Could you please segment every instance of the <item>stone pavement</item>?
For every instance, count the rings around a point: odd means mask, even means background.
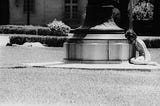
[[[10,42],[9,40],[9,36],[0,36],[0,46],[6,46],[6,44]]]

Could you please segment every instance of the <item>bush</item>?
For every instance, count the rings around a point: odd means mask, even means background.
[[[56,18],[53,22],[48,24],[48,26],[52,32],[53,35],[61,36],[65,36],[69,33],[71,28],[63,23],[62,21],[57,21]]]
[[[48,27],[44,27],[42,28],[38,28],[38,35],[45,35],[43,36],[49,35],[53,36],[53,35]],[[56,35],[55,34],[55,36],[56,36]]]
[[[146,44],[147,48],[160,48],[159,41],[160,43],[160,39],[151,39],[153,40],[149,39],[145,39],[147,40],[144,40],[145,44]]]
[[[37,26],[27,25],[22,26],[24,25],[1,25],[0,28],[0,33],[9,34],[27,34],[34,35],[38,35],[49,36],[47,35],[52,36],[66,36],[68,32],[68,28],[66,32],[66,30],[65,27],[66,29],[65,25],[62,25],[62,27],[60,26],[61,27],[61,31],[65,33],[58,33],[60,32],[59,30],[53,31],[48,27]],[[58,24],[59,26],[59,23]]]
[[[26,42],[39,42],[47,46],[52,47],[63,47],[64,42],[66,42],[67,38],[65,37],[61,37],[53,36],[55,37],[51,36],[44,36],[46,37],[42,36],[24,36],[18,35],[20,36],[16,35],[18,36],[11,36],[10,39],[10,43],[13,44],[17,44],[21,45],[25,43]]]
[[[136,20],[153,20],[153,11],[154,7],[153,4],[152,4],[148,1],[143,0],[139,2],[133,9],[133,19]]]
[[[29,25],[31,26],[27,26],[15,25],[4,25],[0,26],[0,31],[1,33],[10,34],[35,34],[33,35],[37,34],[36,29],[36,27]]]

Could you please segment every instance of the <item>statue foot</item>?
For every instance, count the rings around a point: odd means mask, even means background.
[[[114,23],[116,22],[110,20],[107,22],[102,23],[104,24],[97,25],[89,29],[103,30],[121,30],[123,29],[119,27]]]

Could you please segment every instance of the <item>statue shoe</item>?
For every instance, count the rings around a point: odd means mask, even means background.
[[[116,25],[114,21],[110,21],[110,20],[107,22],[102,23],[104,24],[97,25],[89,29],[103,30],[123,30],[121,28]]]

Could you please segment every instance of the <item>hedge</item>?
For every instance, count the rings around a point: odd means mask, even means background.
[[[0,28],[0,33],[7,34],[27,34],[34,35],[38,35],[49,36],[47,35],[52,36],[67,36],[65,35],[56,35],[49,29],[51,28],[41,26],[37,26],[27,25],[1,25]]]
[[[10,43],[13,44],[18,44],[20,45],[25,43],[26,42],[39,42],[47,46],[52,47],[63,47],[64,42],[68,41],[67,40],[67,37],[63,36],[59,37],[61,36],[44,36],[30,35],[31,36],[25,35],[13,35],[15,36],[10,36]],[[142,39],[145,43],[147,47],[148,48],[160,48],[160,39],[159,37],[153,38],[147,37],[149,38],[142,38]]]
[[[16,35],[18,36],[10,36],[10,43],[13,44],[17,44],[21,45],[25,43],[26,42],[39,42],[49,47],[63,47],[64,42],[66,42],[67,38],[65,37],[61,37],[57,36],[59,37],[55,36],[24,36],[18,35],[20,36]]]
[[[148,48],[160,48],[160,39],[147,39],[143,41],[145,42],[145,43],[147,47]]]

